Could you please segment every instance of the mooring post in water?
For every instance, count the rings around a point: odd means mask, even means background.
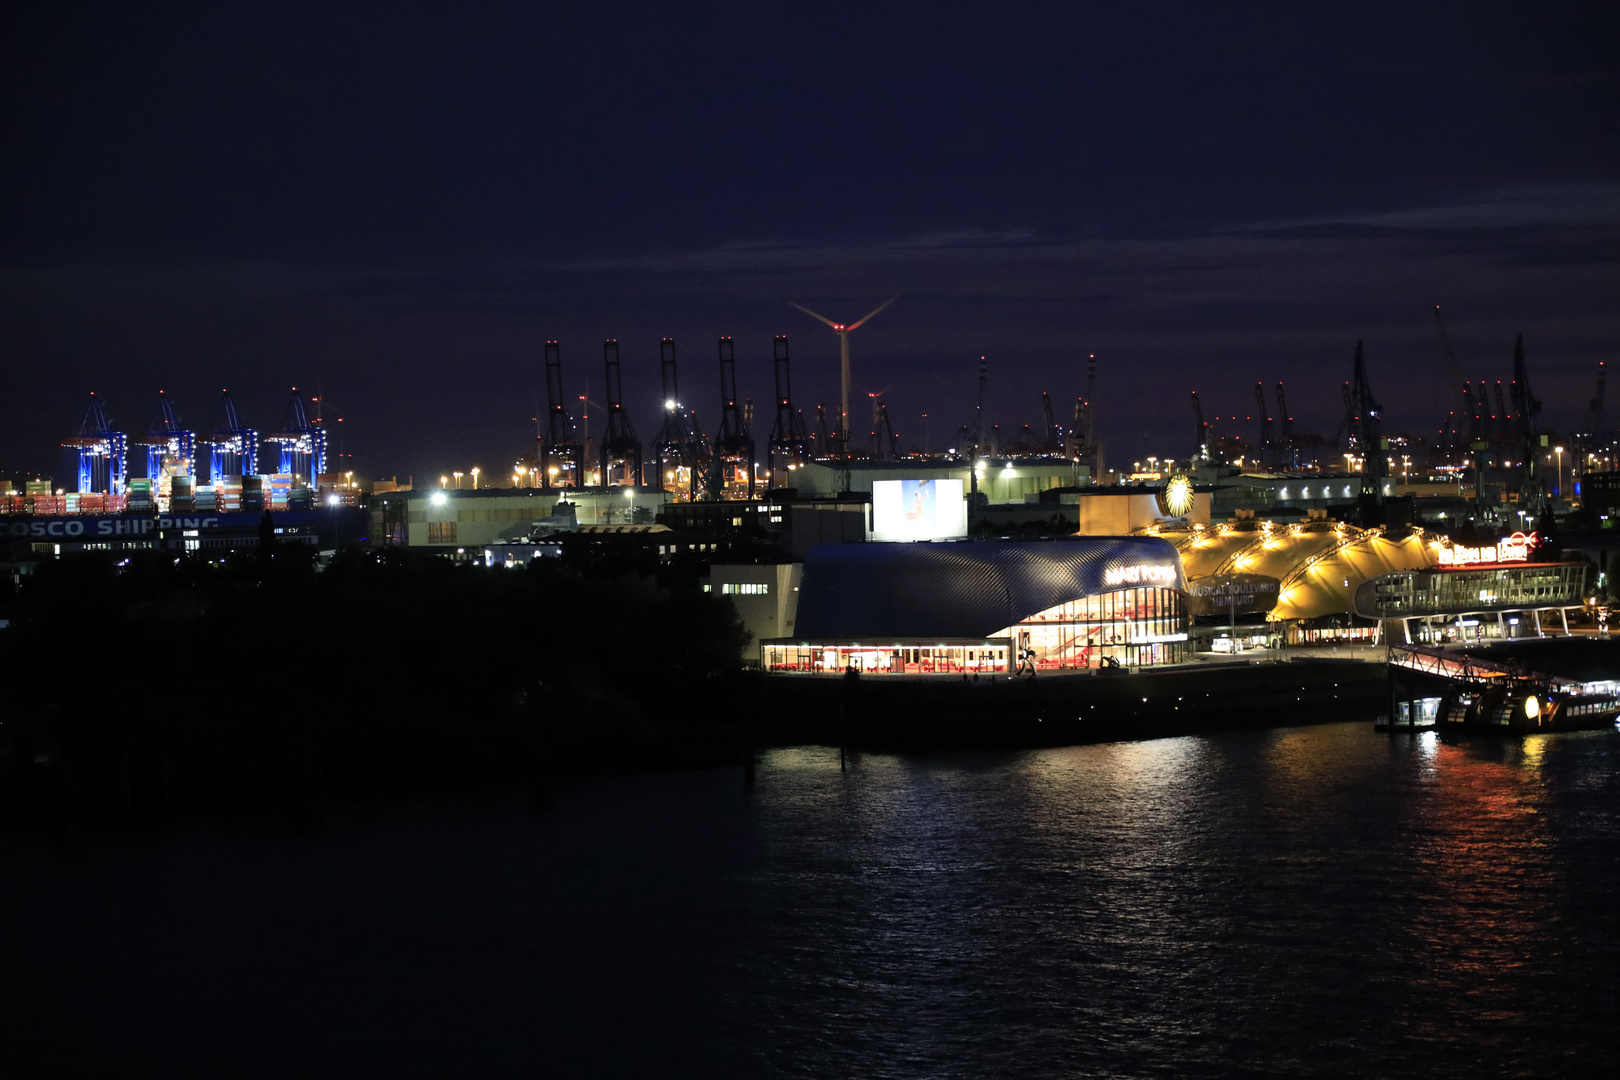
[[[840,771],[844,772],[847,768],[846,761],[845,740],[851,729],[852,722],[858,711],[858,698],[861,693],[860,670],[852,664],[845,669],[843,677],[839,705],[839,755]]]
[[[1396,705],[1396,682],[1392,648],[1386,642],[1386,670],[1388,686],[1388,704],[1389,710],[1388,723],[1389,734],[1394,735],[1398,720]]]

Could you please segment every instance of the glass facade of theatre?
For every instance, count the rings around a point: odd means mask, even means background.
[[[797,606],[789,621],[799,637],[761,640],[761,664],[769,672],[829,673],[854,668],[875,674],[952,676],[1036,670],[1135,667],[1184,661],[1190,658],[1185,578],[1175,546],[1158,537],[1080,537],[1046,541],[958,541],[946,543],[832,544],[819,546],[807,554]]]
[[[1017,650],[1027,647],[1034,651],[1036,668],[1095,668],[1110,660],[1122,666],[1179,662],[1190,658],[1186,594],[1178,590],[1163,588],[1128,588],[1082,598],[1041,611],[994,636],[1010,638]]]
[[[1005,672],[1018,665],[1018,657],[1026,647],[1034,653],[1033,664],[1037,670],[1079,669],[1118,665],[1124,667],[1182,662],[1190,659],[1186,594],[1169,588],[1129,588],[1077,599],[1041,611],[982,640],[865,642],[767,641],[761,644],[761,663],[767,671],[809,673],[842,671],[852,667],[870,674],[955,674]]]

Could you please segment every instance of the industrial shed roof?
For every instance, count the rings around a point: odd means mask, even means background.
[[[1185,579],[1175,545],[1157,537],[1083,537],[1039,542],[868,543],[818,546],[807,553],[794,634],[803,639],[856,640],[863,638],[982,638],[1056,605],[1105,592],[1151,585],[1185,590]],[[1136,571],[1146,566],[1173,571],[1164,582],[1144,578]]]

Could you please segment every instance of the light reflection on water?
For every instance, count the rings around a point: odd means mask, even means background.
[[[1618,787],[1609,735],[1537,737],[1520,742],[1447,745],[1431,733],[1387,739],[1355,724],[1072,748],[943,763],[863,758],[828,793],[814,757],[769,757],[756,795],[761,833],[776,840],[836,805],[863,842],[829,847],[821,865],[762,868],[751,884],[784,900],[795,943],[769,964],[786,987],[769,1022],[773,1037],[841,1045],[798,1013],[824,965],[838,968],[848,981],[849,1068],[884,1073],[858,1052],[883,1031],[907,1034],[879,1058],[896,1076],[921,1063],[928,1074],[953,1072],[953,1024],[969,1014],[996,1038],[979,1045],[978,1069],[1057,1075],[1066,1063],[1106,1071],[1215,1075],[1251,1068],[1294,1075],[1533,1074],[1593,1054],[1613,996],[1595,963],[1569,956],[1574,937],[1612,961],[1617,952],[1606,914],[1567,890],[1564,852],[1548,826],[1594,769],[1611,796]],[[842,911],[847,896],[827,869],[865,867],[864,913]],[[1613,833],[1582,838],[1608,848],[1605,883],[1613,887]],[[929,878],[880,871],[928,869]]]
[[[117,1061],[129,1072],[203,1073],[229,1059],[240,1076],[320,1075],[1071,1076],[1414,1076],[1581,1075],[1608,1061],[1620,956],[1611,914],[1620,884],[1620,737],[1611,732],[1456,745],[1428,735],[1382,737],[1358,723],[1002,754],[926,758],[858,755],[810,746],[763,754],[750,790],[737,769],[618,779],[562,792],[555,812],[535,819],[511,802],[345,814],[313,841],[203,829],[63,860],[42,856],[0,861],[0,915],[31,932],[0,937],[0,1004],[26,1054],[50,1047],[63,1074]]]

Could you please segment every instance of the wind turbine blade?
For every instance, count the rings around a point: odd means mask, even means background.
[[[837,328],[837,324],[832,320],[799,304],[789,301],[790,305],[824,323],[830,327]]]
[[[852,331],[871,319],[891,305],[898,299],[898,296],[891,298],[869,313],[861,319],[848,326],[847,330]]]

